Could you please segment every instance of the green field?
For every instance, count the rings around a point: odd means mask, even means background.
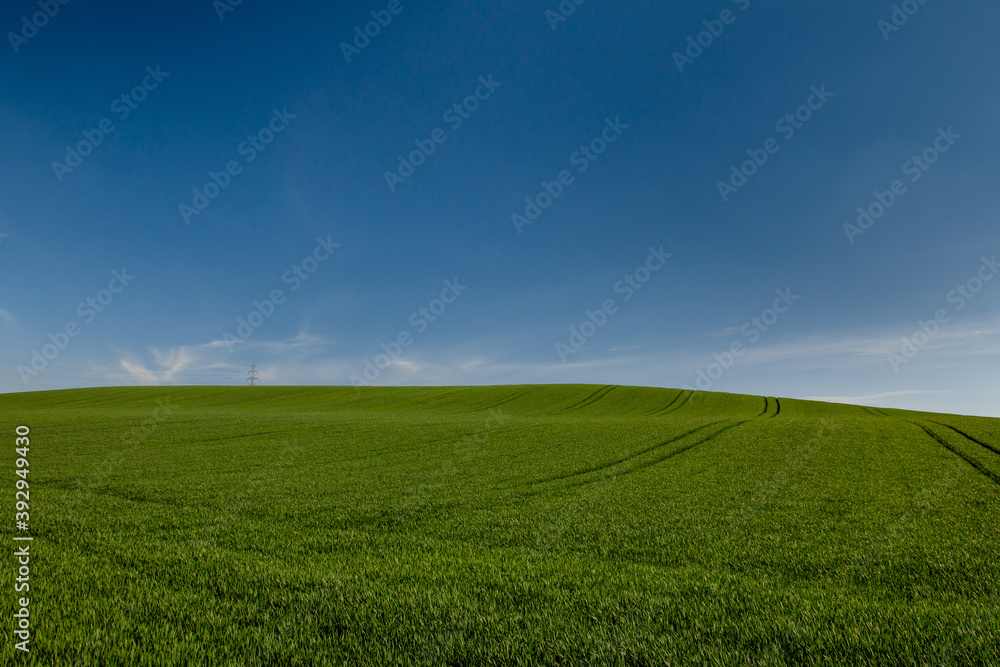
[[[62,665],[271,664],[874,665],[1000,664],[1000,421],[759,397],[646,388],[577,385],[456,388],[160,387],[73,390],[0,395],[10,514],[2,534],[9,547],[14,535],[15,425],[30,426],[31,654],[14,650],[10,631],[2,654],[5,663]],[[15,560],[7,556],[3,615],[13,619]]]

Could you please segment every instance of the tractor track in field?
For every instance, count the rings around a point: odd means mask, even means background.
[[[307,426],[305,425],[300,426],[296,425],[292,425],[288,428],[276,430],[234,434],[223,436],[193,440],[183,440],[182,443],[188,445],[195,445],[218,441],[228,441],[246,438],[256,438],[267,435],[284,434],[290,439],[304,431],[329,429],[331,425],[325,424]],[[330,435],[335,435],[349,432],[348,428],[328,431]]]
[[[690,430],[682,434],[617,460],[611,463],[569,473],[536,480],[527,484],[533,485],[562,480],[597,472],[611,468],[643,455],[684,439],[700,431],[710,428],[723,422],[723,420],[719,420]]]
[[[718,420],[689,430],[684,433],[604,465],[536,480],[528,483],[529,486],[570,479],[581,476],[608,470],[687,438],[695,434],[723,423],[728,420]],[[709,441],[728,431],[736,428],[748,422],[765,416],[771,409],[769,400],[764,396],[765,408],[763,412],[749,419],[745,419],[724,427],[709,436],[679,448],[646,464],[631,468],[615,475],[623,475],[632,473],[652,466],[661,463]],[[780,404],[775,397],[774,402],[774,413],[769,416],[774,418],[780,411]],[[593,484],[595,480],[575,483],[579,485]],[[596,392],[585,400],[598,400],[603,397],[595,398]],[[681,395],[679,395],[666,408],[677,403]]]
[[[987,468],[978,462],[962,453],[944,439],[925,426],[917,422],[911,421],[905,422],[921,428],[927,435],[954,454],[962,459],[972,467],[996,484],[1000,487],[1000,475]],[[930,422],[935,424],[938,422]]]
[[[458,394],[461,390],[458,389],[449,391],[427,397],[414,401],[409,404],[410,406],[419,405],[424,405]]]
[[[522,397],[529,393],[538,389],[538,387],[529,387],[529,388],[516,392],[512,395],[505,398],[486,405],[479,408],[481,410],[487,410],[498,407],[505,404]]]
[[[944,423],[931,420],[928,420],[932,423],[942,426],[975,443],[999,455],[1000,455],[1000,450],[994,446],[984,442],[970,435],[959,429]]]
[[[707,437],[701,439],[673,451],[666,455],[642,465],[637,466],[616,474],[615,476],[622,476],[630,474],[653,467],[658,464],[671,459],[696,447],[712,440],[724,433],[743,425],[753,419],[746,419],[722,428]],[[578,482],[575,485],[583,485],[592,484],[601,480]],[[723,422],[719,421],[697,430],[702,430],[711,426],[717,425]],[[619,464],[629,459],[624,459],[608,467]],[[656,447],[648,451],[653,451],[660,447]],[[682,439],[678,437],[675,441]]]
[[[652,416],[666,414],[673,412],[682,408],[690,399],[694,392],[689,390],[681,390],[670,403],[647,414],[647,416]]]
[[[612,391],[618,387],[614,385],[607,385],[600,388],[585,398],[565,408],[558,410],[552,414],[560,415],[571,411],[578,410],[593,404],[605,397]]]
[[[903,422],[919,427],[927,435],[939,444],[960,458],[976,470],[998,485],[1000,485],[1000,475],[989,469],[961,452],[929,428],[918,422],[900,419],[892,416],[879,409],[865,406],[859,406],[871,415]],[[944,423],[931,420],[926,421],[949,430],[968,441],[984,448],[1000,456],[1000,451],[995,447],[976,438],[954,427]]]
[[[778,399],[774,397],[767,397],[763,397],[764,403],[764,409],[760,414],[756,415],[757,418],[769,415],[772,418],[777,416],[780,412],[780,403]],[[773,414],[769,414],[773,408]]]

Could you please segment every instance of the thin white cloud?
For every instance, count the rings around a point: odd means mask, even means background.
[[[899,352],[904,337],[913,337],[920,329],[914,328],[867,336],[815,336],[769,345],[763,343],[758,346],[747,345],[747,353],[740,360],[739,364],[772,364],[789,361],[801,361],[800,369],[840,368],[879,365],[885,365],[890,352]],[[1000,330],[994,327],[983,327],[982,323],[971,323],[964,328],[953,325],[949,328],[943,328],[919,353],[927,356],[944,354],[959,356],[979,355],[988,356],[1000,343]]]
[[[624,346],[611,348],[606,351],[614,353],[621,352],[628,352],[643,348],[645,344],[636,344],[638,345]]]
[[[244,363],[250,350],[255,354],[258,368],[262,375],[285,384],[314,382],[329,383],[331,371],[341,372],[340,364],[331,359],[317,358],[319,351],[333,343],[330,339],[300,331],[295,337],[283,341],[257,340],[251,339],[236,345],[232,355],[225,341],[215,340],[206,343],[165,348],[150,347],[144,357],[128,351],[116,349],[117,359],[113,365],[95,367],[107,380],[135,384],[223,384],[240,381],[244,378],[250,362]]]
[[[242,385],[251,362],[256,364],[264,384],[299,385],[350,385],[354,376],[364,377],[374,385],[462,385],[579,383],[674,387],[695,384],[697,371],[715,362],[712,352],[724,352],[729,345],[702,341],[698,348],[653,350],[646,345],[601,349],[594,340],[562,364],[555,352],[545,356],[546,345],[508,346],[501,341],[485,340],[437,348],[426,343],[408,349],[373,376],[363,352],[344,355],[332,339],[303,332],[291,338],[277,341],[253,338],[237,346],[233,355],[222,340],[164,348],[150,348],[140,355],[118,350],[114,364],[95,368],[112,384],[223,384]],[[892,372],[886,358],[912,330],[882,331],[811,336],[769,344],[766,336],[746,351],[711,390],[804,397],[810,400],[911,408],[955,410],[984,392],[972,393],[948,380],[955,368],[975,366],[979,359],[992,360],[1000,353],[1000,327],[997,322],[956,324],[943,328],[903,371],[920,374],[909,378]],[[374,362],[381,350],[374,348],[366,356]],[[979,375],[972,373],[963,383],[969,387]],[[979,413],[993,412],[976,404]],[[913,388],[917,378],[924,389]]]
[[[16,317],[9,312],[3,309],[0,309],[0,326],[5,329],[13,329],[18,327],[18,321]]]
[[[946,394],[951,392],[940,390],[902,390],[898,391],[887,392],[858,396],[802,396],[802,400],[820,401],[825,402],[855,404],[865,404],[883,399],[903,396],[922,395]]]

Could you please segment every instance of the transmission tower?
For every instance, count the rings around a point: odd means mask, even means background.
[[[258,372],[254,363],[248,373],[247,383],[248,382],[253,386],[261,381],[257,376]]]

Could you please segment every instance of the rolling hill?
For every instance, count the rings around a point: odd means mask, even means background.
[[[640,664],[657,665],[906,664],[1000,664],[1000,420],[858,407],[775,398],[635,387],[574,385],[440,388],[201,387],[85,389],[1,395],[0,420],[9,444],[8,479],[13,496],[15,426],[29,426],[32,664]],[[5,595],[3,614],[12,618],[18,594]],[[26,660],[8,644],[7,659]],[[5,521],[8,544],[17,531]]]

